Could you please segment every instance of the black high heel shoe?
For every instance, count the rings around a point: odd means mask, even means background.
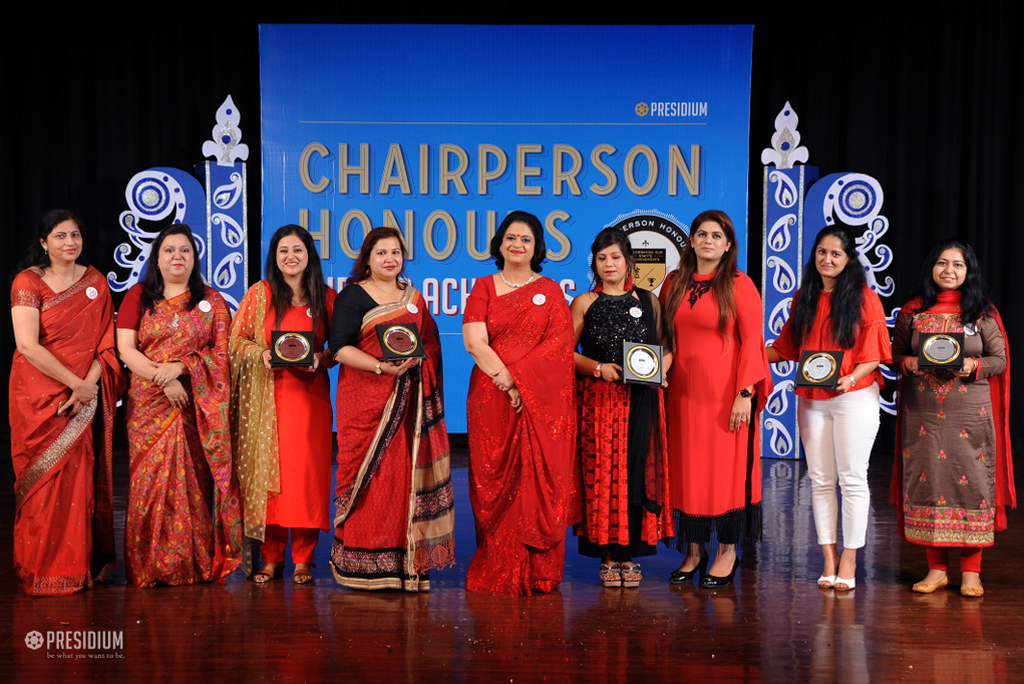
[[[737,557],[729,574],[724,577],[720,577],[708,574],[703,576],[700,585],[703,588],[722,588],[728,586],[732,581],[738,567],[738,557]]]
[[[686,572],[678,570],[673,571],[670,575],[670,584],[687,584],[691,583],[695,575],[699,573],[701,577],[705,577],[709,559],[709,555],[703,554],[698,564],[693,570]]]

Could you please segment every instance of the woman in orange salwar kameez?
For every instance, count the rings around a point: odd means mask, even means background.
[[[105,279],[96,269],[75,263],[83,248],[79,222],[69,211],[57,210],[46,213],[39,226],[39,245],[33,245],[26,268],[14,278],[11,295],[12,315],[17,346],[10,376],[9,402],[16,498],[14,562],[23,589],[35,596],[70,594],[93,585],[94,579],[101,580],[116,564],[112,509],[111,441],[115,404],[123,389],[124,376],[114,353],[113,306]]]
[[[129,582],[145,587],[157,584],[174,585],[223,579],[240,565],[242,533],[239,492],[233,471],[227,417],[230,394],[227,349],[231,313],[220,294],[203,284],[196,260],[196,246],[189,227],[177,223],[156,236],[145,278],[127,292],[117,318],[118,351],[133,375],[125,413],[129,443],[130,477],[125,528],[126,575]]]
[[[236,465],[244,501],[246,536],[262,541],[263,566],[252,578],[259,585],[281,575],[290,530],[295,584],[312,583],[312,567],[319,530],[329,531],[332,436],[332,411],[327,370],[334,363],[325,349],[336,293],[324,284],[319,256],[307,229],[289,224],[276,231],[270,242],[266,267],[267,279],[253,286],[243,298],[231,329],[230,348],[232,379],[231,413]],[[274,331],[313,331],[312,366],[291,368],[270,366],[272,337]]]

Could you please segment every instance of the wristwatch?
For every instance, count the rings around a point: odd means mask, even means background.
[[[382,362],[383,361],[378,361],[374,369],[375,374],[379,375],[382,374],[381,366]]]
[[[751,397],[753,393],[752,392],[751,390],[747,388],[742,388],[744,389],[741,389],[739,393],[738,393],[740,397],[747,398]]]

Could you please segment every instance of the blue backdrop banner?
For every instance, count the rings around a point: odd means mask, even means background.
[[[545,227],[548,257],[543,274],[559,282],[568,299],[590,288],[589,249],[594,235],[605,226],[618,225],[644,253],[637,282],[653,290],[676,264],[692,218],[705,209],[724,209],[735,221],[741,268],[746,264],[749,106],[753,26],[569,27],[541,26],[261,25],[260,30],[263,195],[261,264],[272,232],[288,222],[306,226],[315,237],[330,284],[340,291],[366,231],[383,224],[397,227],[406,238],[408,275],[428,301],[442,335],[448,429],[465,432],[465,400],[472,360],[464,350],[461,335],[462,308],[476,278],[495,273],[488,254],[489,239],[507,212],[518,209],[536,214]]]

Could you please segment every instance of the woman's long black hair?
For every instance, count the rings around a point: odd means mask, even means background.
[[[280,324],[292,304],[292,290],[277,264],[277,251],[280,241],[286,236],[296,236],[301,240],[307,253],[307,264],[301,278],[302,292],[298,293],[308,306],[313,320],[320,322],[324,330],[329,330],[330,322],[327,318],[326,287],[322,271],[321,261],[311,236],[306,228],[293,224],[288,224],[278,229],[273,235],[269,245],[265,270],[266,277],[270,285],[272,306],[275,316],[275,329],[279,329]]]
[[[921,312],[931,308],[936,302],[940,290],[934,280],[933,269],[942,252],[948,249],[957,249],[962,253],[967,270],[964,281],[958,289],[961,294],[960,304],[961,310],[961,319],[963,323],[975,323],[993,311],[988,285],[981,272],[979,261],[972,247],[967,243],[955,238],[947,238],[934,245],[922,265],[918,295],[923,301]]]
[[[849,261],[836,279],[831,295],[831,310],[828,320],[822,323],[828,325],[828,331],[833,341],[842,349],[849,349],[854,346],[862,317],[863,290],[866,279],[863,267],[859,260],[853,231],[848,225],[836,224],[822,229],[816,236],[812,253],[805,267],[799,295],[795,300],[791,314],[794,326],[793,343],[798,349],[810,333],[815,321],[819,297],[823,289],[823,280],[816,266],[816,251],[823,239],[830,236],[838,238]]]
[[[154,240],[144,275],[141,281],[142,289],[140,300],[141,309],[146,312],[152,313],[157,302],[164,300],[164,281],[158,265],[160,251],[166,238],[173,235],[185,235],[189,241],[193,252],[193,267],[188,282],[190,297],[185,309],[191,311],[205,297],[206,287],[201,272],[199,253],[191,228],[187,225],[182,223],[176,223],[162,230]]]

